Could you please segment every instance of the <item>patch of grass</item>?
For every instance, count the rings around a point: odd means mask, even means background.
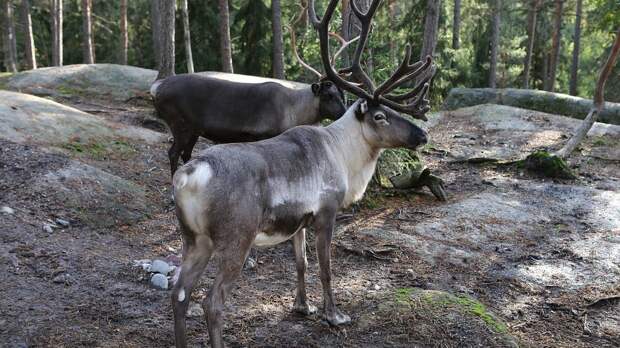
[[[0,72],[0,89],[7,89],[10,78],[13,76],[13,73],[7,72]]]
[[[79,141],[72,141],[67,143],[61,144],[61,147],[70,151],[78,155],[83,155],[96,160],[102,160],[111,156],[112,155],[116,155],[121,157],[125,157],[137,151],[128,143],[122,140],[116,140],[109,142],[95,142],[83,143]]]
[[[63,85],[59,85],[56,89],[59,93],[63,95],[76,96],[80,96],[84,94],[84,91],[81,89],[69,86]]]
[[[397,288],[395,291],[394,299],[397,304],[404,305],[410,305],[412,304],[412,300],[411,295],[416,291],[412,288]]]
[[[605,146],[610,144],[610,140],[605,137],[601,136],[598,136],[593,140],[592,145],[597,146]]]

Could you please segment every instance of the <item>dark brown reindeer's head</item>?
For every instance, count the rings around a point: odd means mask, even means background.
[[[325,80],[318,83],[311,84],[312,93],[319,99],[319,113],[322,118],[327,118],[332,120],[336,120],[342,116],[346,111],[346,107],[344,103],[344,94],[334,83],[328,80]]]
[[[341,89],[349,92],[360,98],[353,106],[357,118],[362,124],[362,134],[370,144],[378,148],[388,148],[403,147],[414,149],[426,143],[428,139],[426,132],[398,113],[404,113],[418,119],[427,120],[425,115],[430,109],[427,97],[429,82],[435,72],[430,55],[424,60],[411,64],[411,46],[407,45],[404,59],[390,78],[377,87],[372,80],[363,70],[360,61],[370,31],[371,20],[382,0],[373,0],[367,12],[362,14],[354,1],[350,2],[351,9],[361,23],[361,32],[351,66],[336,72],[329,54],[329,22],[340,0],[330,0],[323,18],[319,19],[316,14],[314,6],[314,0],[310,0],[308,9],[310,21],[318,32],[320,43],[321,57],[327,78]],[[411,91],[401,94],[391,94],[396,88],[415,80],[415,86]],[[351,77],[355,82],[346,81],[345,77]]]

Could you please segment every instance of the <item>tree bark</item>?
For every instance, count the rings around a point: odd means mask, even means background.
[[[30,11],[30,4],[29,0],[22,0],[21,7],[21,12],[22,20],[25,32],[25,54],[27,65],[29,69],[37,69],[36,52],[32,28],[32,23]]]
[[[83,59],[85,64],[94,64],[93,34],[92,33],[92,18],[91,14],[92,6],[92,0],[82,0],[82,29],[83,41],[82,45],[83,51]]]
[[[164,0],[158,0],[159,4],[160,24],[160,54],[157,79],[162,79],[175,74],[174,68],[175,66],[175,9],[176,1]]]
[[[188,0],[181,0],[181,5],[183,24],[184,32],[185,48],[187,65],[187,69],[188,73],[194,73],[194,67],[192,51],[191,44],[190,27],[189,23],[188,4]]]
[[[427,0],[427,5],[425,18],[424,35],[423,42],[421,50],[420,59],[423,60],[428,56],[434,56],[436,46],[437,42],[438,32],[438,26],[439,14],[440,0]]]
[[[160,38],[161,16],[159,6],[159,0],[151,0],[151,22],[152,36],[153,46],[155,61],[155,66],[158,68],[160,65],[160,55],[161,57],[160,50],[161,52],[160,45]]]
[[[2,9],[3,15],[4,33],[3,37],[4,47],[4,52],[5,64],[8,71],[13,72],[17,72],[17,56],[16,45],[15,30],[13,18],[13,6],[11,0],[4,0]]]
[[[220,52],[222,68],[222,71],[225,72],[233,73],[232,52],[230,34],[229,13],[228,0],[219,0],[219,5],[220,21],[219,25],[220,41]]]
[[[272,63],[273,77],[279,79],[284,79],[285,76],[284,71],[284,65],[283,42],[282,34],[281,17],[281,11],[280,0],[272,0],[272,21],[273,43],[273,61]]]
[[[452,42],[452,48],[456,50],[460,48],[460,33],[461,11],[461,0],[455,0],[454,3],[453,21]]]
[[[550,59],[549,72],[547,83],[546,90],[553,92],[555,87],[557,68],[559,62],[561,39],[561,27],[562,15],[564,0],[555,0],[554,25],[553,31],[552,46],[552,50]]]
[[[576,96],[578,93],[577,89],[578,77],[579,62],[580,48],[581,24],[582,8],[582,0],[577,0],[576,9],[575,29],[574,33],[573,42],[574,42],[572,59],[571,72],[571,76],[569,86],[569,94]]]
[[[529,78],[534,46],[536,30],[537,16],[538,11],[540,6],[540,0],[532,0],[530,3],[530,8],[528,14],[528,37],[527,42],[526,55],[524,59],[523,80],[523,88],[528,90],[529,86]]]
[[[63,4],[62,0],[52,0],[52,66],[63,66]]]
[[[575,133],[562,149],[558,151],[555,155],[562,158],[568,157],[585,137],[593,125],[604,106],[604,90],[606,81],[611,73],[620,52],[620,26],[617,31],[615,40],[608,58],[600,73],[595,89],[593,101],[594,103],[592,108]]]
[[[493,22],[491,40],[491,55],[490,59],[489,80],[489,87],[495,89],[496,85],[497,63],[499,47],[500,28],[501,8],[501,0],[495,0],[495,5],[493,11]]]
[[[121,0],[120,5],[120,22],[121,40],[121,44],[120,63],[127,66],[128,60],[128,38],[127,15],[127,0]]]

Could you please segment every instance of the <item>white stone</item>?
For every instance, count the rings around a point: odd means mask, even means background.
[[[152,286],[159,289],[166,290],[168,289],[168,280],[166,276],[162,274],[157,273],[152,276],[150,281]]]

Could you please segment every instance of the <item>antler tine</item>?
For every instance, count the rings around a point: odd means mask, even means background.
[[[408,100],[414,97],[419,93],[423,86],[431,80],[434,75],[436,71],[436,67],[432,66],[429,73],[424,76],[424,77],[417,85],[413,90],[404,94],[396,95],[391,94],[385,95],[386,98],[396,102]]]
[[[342,89],[347,91],[361,98],[372,100],[372,95],[358,86],[344,79],[336,72],[331,64],[329,53],[329,41],[328,29],[329,23],[338,4],[339,0],[330,0],[330,1],[324,15],[320,21],[316,15],[314,3],[314,0],[309,0],[309,16],[314,27],[318,32],[320,47],[321,58],[324,66],[327,77],[336,85]]]
[[[348,68],[340,70],[344,73],[350,72],[355,79],[367,86],[370,93],[374,93],[375,88],[374,82],[362,68],[360,62],[363,51],[366,45],[371,26],[371,20],[382,0],[373,0],[368,10],[365,14],[360,11],[355,2],[355,0],[351,0],[350,5],[352,10],[361,23],[362,27],[360,37],[351,66]]]
[[[303,61],[301,57],[298,52],[296,44],[296,37],[295,32],[293,28],[301,19],[306,8],[302,4],[297,4],[301,9],[301,11],[297,18],[293,20],[288,24],[285,25],[290,34],[291,38],[291,45],[294,55],[299,63],[308,70],[316,75],[320,78],[322,77],[322,74],[307,63]]]
[[[349,45],[358,40],[359,40],[360,36],[358,36],[349,41],[346,41],[343,37],[338,34],[334,32],[329,32],[329,35],[338,39],[341,43],[341,47],[339,48],[331,59],[332,66],[333,64],[334,66],[336,60]]]
[[[410,103],[405,105],[397,103],[382,96],[379,97],[379,102],[397,111],[405,113],[411,115],[412,117],[426,121],[428,120],[425,115],[430,109],[429,101],[426,97],[429,89],[429,84],[425,83],[422,88],[422,91],[414,101]]]
[[[375,98],[390,92],[407,82],[417,77],[428,70],[432,65],[432,60],[429,55],[425,61],[419,61],[411,65],[410,65],[404,60],[394,74],[377,89],[374,94]],[[410,48],[408,44],[407,48],[409,57],[410,57]],[[406,55],[405,59],[407,59]]]

